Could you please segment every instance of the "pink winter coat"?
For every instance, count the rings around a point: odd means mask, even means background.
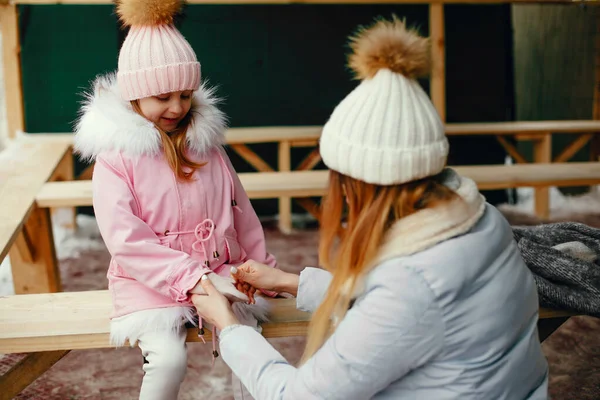
[[[227,277],[231,265],[237,265],[251,258],[275,267],[277,261],[267,252],[262,226],[222,146],[224,126],[223,114],[216,108],[212,93],[203,87],[195,94],[193,103],[194,123],[188,131],[188,156],[194,161],[207,163],[203,168],[195,171],[191,182],[183,182],[176,179],[162,152],[159,134],[151,123],[134,112],[128,103],[121,101],[112,76],[97,80],[94,94],[89,98],[77,126],[75,148],[84,157],[96,160],[93,178],[93,204],[100,232],[112,257],[107,275],[114,305],[113,318],[141,310],[191,305],[189,292],[204,274],[211,271]]]

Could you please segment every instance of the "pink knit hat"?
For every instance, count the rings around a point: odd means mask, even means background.
[[[120,0],[117,5],[117,13],[125,26],[130,26],[130,30],[124,42],[119,55],[117,79],[122,98],[128,101],[177,91],[196,90],[200,87],[200,65],[191,46],[173,24],[174,15],[181,9],[181,0]]]

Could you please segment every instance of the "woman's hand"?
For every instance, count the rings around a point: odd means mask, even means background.
[[[205,276],[212,283],[214,288],[220,293],[233,302],[249,302],[248,296],[235,288],[234,283],[234,279],[229,277],[222,277],[215,273],[209,273],[204,275],[197,285],[189,291],[193,294],[205,295],[207,294],[202,284],[202,280]]]
[[[239,323],[232,310],[230,303],[226,297],[217,290],[207,275],[203,275],[200,281],[200,284],[206,295],[200,295],[196,294],[192,295],[192,301],[199,315],[219,330],[223,330],[225,327]]]
[[[249,297],[251,302],[253,302],[253,296],[256,289],[260,289],[278,292],[286,292],[295,296],[297,293],[299,279],[298,275],[285,272],[260,263],[253,260],[250,260],[236,268],[231,269],[232,276],[235,280],[235,284],[237,289],[245,294]]]

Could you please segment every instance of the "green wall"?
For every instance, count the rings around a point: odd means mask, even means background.
[[[513,14],[515,53],[514,61],[515,65],[516,113],[519,120],[550,120],[591,119],[593,106],[596,31],[598,18],[600,11],[599,7],[578,7],[574,6],[529,4],[513,6]],[[553,154],[558,155],[563,147],[574,139],[573,135],[556,136],[553,139]],[[574,160],[585,161],[589,160],[589,151],[587,147],[577,153]],[[522,144],[520,148],[529,153],[533,152],[530,145]]]
[[[515,60],[516,115],[519,120],[564,120],[591,119],[593,108],[594,76],[595,64],[594,60],[597,23],[600,12],[599,7],[583,7],[543,4],[531,4],[527,5],[515,5],[512,10],[514,30]],[[553,135],[553,156],[557,156],[577,135]],[[590,159],[589,146],[586,146],[573,156],[572,161],[586,161]],[[534,148],[530,142],[519,143],[519,149],[530,159]],[[589,191],[588,186],[578,188],[560,188],[564,193],[573,194]]]
[[[202,65],[203,78],[218,87],[218,93],[223,99],[222,107],[229,117],[231,126],[300,125],[323,124],[337,103],[356,85],[345,65],[347,36],[353,33],[358,25],[370,23],[377,15],[388,17],[393,13],[406,18],[409,24],[418,26],[423,34],[428,34],[428,6],[365,5],[211,6],[189,5],[179,27],[194,48]],[[30,132],[63,132],[71,130],[76,117],[81,93],[95,76],[116,68],[119,45],[126,32],[119,30],[112,6],[52,6],[21,6],[22,64],[25,105],[26,130]],[[512,38],[509,5],[447,5],[446,11],[447,74],[447,117],[449,122],[513,120]],[[493,138],[472,138],[452,138],[450,162],[456,164],[495,163],[503,161],[504,153]],[[265,144],[253,147],[274,166],[277,155],[275,145]],[[275,213],[277,203],[267,200],[255,202],[261,213]],[[233,163],[240,172],[252,169],[233,154]],[[504,201],[503,192],[489,192],[491,202]],[[299,162],[307,149],[294,149],[293,162]],[[428,80],[421,82],[428,91]]]
[[[19,6],[20,19],[22,76],[24,99],[26,132],[68,132],[72,130],[72,123],[76,118],[82,91],[89,87],[89,82],[96,75],[116,68],[119,43],[115,20],[111,6]]]

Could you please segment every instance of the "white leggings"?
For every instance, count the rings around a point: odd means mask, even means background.
[[[143,367],[144,373],[139,400],[176,400],[187,370],[187,350],[185,341],[187,332],[182,328],[180,333],[167,334],[163,332],[155,333],[145,333],[139,337],[138,344],[145,359]],[[234,400],[253,400],[250,394],[238,378],[232,373],[232,381]]]

